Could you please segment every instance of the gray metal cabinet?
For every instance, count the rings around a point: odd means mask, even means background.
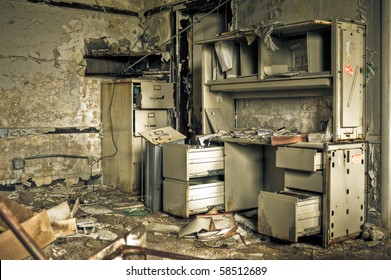
[[[267,192],[261,191],[258,197],[258,231],[263,234],[290,241],[297,242],[299,236],[311,235],[321,233],[323,247],[353,236],[359,235],[365,219],[365,197],[366,145],[363,141],[354,143],[325,143],[322,148],[303,148],[298,144],[293,147],[279,147],[276,154],[280,153],[279,165],[285,169],[285,190],[281,192]],[[318,157],[322,159],[320,167],[311,171],[313,164],[312,160]],[[301,211],[301,205],[313,204],[311,211]],[[304,154],[314,155],[303,160],[303,150],[310,150]],[[309,159],[311,168],[303,168],[303,162],[308,163]],[[296,159],[292,158],[293,153],[297,155]]]
[[[220,209],[224,209],[224,191],[225,193],[223,174],[224,176],[224,147],[218,146],[202,147],[183,144],[169,143],[163,145],[163,211],[175,215],[182,217],[188,217],[193,214],[204,213],[213,207]]]

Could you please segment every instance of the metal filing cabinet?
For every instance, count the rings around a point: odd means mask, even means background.
[[[143,168],[143,177],[145,180],[145,184],[144,188],[145,192],[145,206],[154,211],[163,211],[163,176],[162,172],[163,152],[163,144],[172,142],[179,143],[184,143],[185,136],[174,129],[170,127],[165,127],[157,129],[145,131],[140,133],[146,141],[145,156],[145,168]]]
[[[224,182],[223,178],[224,170],[224,158],[223,147],[201,147],[183,144],[168,143],[163,145],[163,175],[164,179],[163,186],[163,211],[175,215],[183,217],[188,217],[193,214],[206,212],[213,207],[220,209],[224,209]]]
[[[142,178],[141,173],[144,149],[143,142],[140,132],[163,127],[167,127],[174,123],[173,116],[174,101],[173,84],[157,80],[129,79],[121,81],[102,83],[102,89],[101,93],[103,138],[102,139],[102,161],[103,183],[108,185],[115,186],[126,193],[137,194],[141,192]]]
[[[289,241],[298,242],[298,237],[322,233],[322,246],[328,246],[350,236],[356,236],[360,234],[364,220],[365,198],[365,160],[366,146],[364,142],[350,143],[332,143],[318,144],[318,148],[288,147],[279,147],[276,153],[276,166],[284,168],[285,190],[281,192],[267,192],[261,191],[258,197],[258,231],[263,234]]]

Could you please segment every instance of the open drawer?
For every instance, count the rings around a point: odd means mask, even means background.
[[[279,147],[276,153],[276,167],[297,170],[312,172],[315,172],[322,169],[322,153],[317,151],[316,149],[297,148],[285,147]]]
[[[293,242],[297,242],[299,237],[313,235],[321,232],[321,216],[322,212],[321,207],[321,196],[312,193],[304,192],[283,191],[274,193],[270,192],[261,191],[258,197],[258,229],[259,233],[280,239]]]

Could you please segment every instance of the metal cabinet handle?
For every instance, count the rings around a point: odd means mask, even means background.
[[[162,96],[158,96],[150,97],[151,99],[156,100],[161,100],[165,98],[165,97],[163,94]]]

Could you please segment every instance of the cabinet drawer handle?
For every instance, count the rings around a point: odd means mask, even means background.
[[[151,99],[156,100],[161,100],[165,98],[165,97],[163,94],[162,96],[158,96],[150,97]]]

